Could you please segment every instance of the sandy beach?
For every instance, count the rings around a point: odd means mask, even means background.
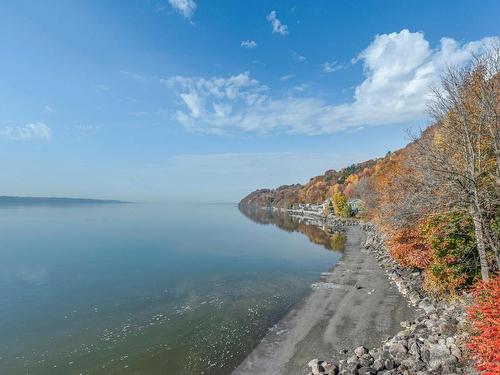
[[[343,257],[330,272],[325,272],[309,294],[300,302],[270,331],[262,341],[233,373],[234,375],[291,374],[305,374],[308,361],[314,358],[337,361],[342,359],[344,350],[352,351],[355,347],[362,345],[369,347],[375,346],[401,329],[399,322],[413,318],[415,308],[409,307],[407,301],[389,281],[373,255],[364,249],[365,233],[358,225],[347,228],[347,243]]]

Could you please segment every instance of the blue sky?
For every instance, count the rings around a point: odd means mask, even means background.
[[[166,200],[234,201],[256,188],[306,181],[312,176],[397,149],[407,143],[405,128],[426,126],[425,106],[430,86],[438,84],[439,75],[447,64],[464,65],[500,34],[498,1],[236,1],[180,0],[148,1],[61,1],[3,1],[0,14],[0,195],[75,196],[153,201]]]

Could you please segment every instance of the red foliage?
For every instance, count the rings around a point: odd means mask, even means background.
[[[392,231],[391,236],[392,240],[388,243],[391,255],[402,265],[406,267],[414,267],[424,269],[430,264],[431,260],[430,249],[422,237],[420,229],[420,225],[416,225],[415,227],[407,228],[401,231]]]
[[[477,283],[472,290],[475,300],[475,304],[468,309],[468,317],[472,322],[475,332],[468,346],[474,354],[477,361],[477,369],[484,375],[496,375],[500,374],[500,275],[488,281]]]

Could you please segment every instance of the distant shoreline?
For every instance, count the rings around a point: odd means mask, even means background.
[[[86,198],[77,198],[55,197],[32,197],[10,196],[0,196],[0,206],[28,206],[55,205],[59,206],[64,205],[79,205],[102,204],[129,204],[134,202],[132,202],[117,200],[92,199]]]

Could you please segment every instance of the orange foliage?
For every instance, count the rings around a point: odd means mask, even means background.
[[[475,332],[468,346],[474,354],[478,362],[477,369],[484,375],[496,375],[500,374],[500,277],[498,276],[489,281],[477,283],[473,289],[473,293],[475,300],[475,304],[468,309],[468,317],[472,322]]]
[[[431,263],[431,252],[430,247],[423,237],[420,229],[421,225],[418,224],[413,227],[399,231],[392,231],[391,239],[388,243],[391,255],[402,265],[406,267],[414,267],[424,269]]]

